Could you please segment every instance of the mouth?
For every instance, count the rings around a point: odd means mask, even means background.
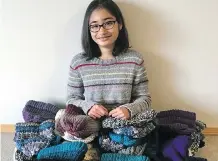
[[[97,39],[103,40],[103,41],[108,39],[108,38],[112,36],[104,36],[106,37],[101,37]]]

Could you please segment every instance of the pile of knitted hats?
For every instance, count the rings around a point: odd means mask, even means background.
[[[160,151],[162,155],[162,159],[160,160],[164,160],[166,159],[174,161],[192,160],[196,160],[203,161],[207,159],[194,157],[194,155],[198,152],[199,148],[203,148],[205,144],[204,140],[205,136],[203,135],[202,130],[204,130],[206,126],[206,124],[201,121],[197,120],[196,119],[196,114],[192,112],[180,110],[168,110],[166,111],[162,111],[158,113],[157,114],[156,118],[159,126],[159,131],[158,131],[160,135],[159,140],[161,145],[160,150]]]
[[[63,161],[81,161],[84,157],[88,149],[85,143],[79,141],[63,143],[63,141],[60,136],[58,136],[55,130],[55,117],[59,109],[55,106],[49,103],[47,103],[30,100],[26,104],[22,112],[23,116],[25,122],[16,123],[15,133],[14,140],[16,147],[15,157],[15,161],[30,161],[37,160],[41,161],[49,160],[56,161],[54,160]]]
[[[156,112],[152,109],[147,109],[147,110],[132,117],[131,119],[127,120],[118,119],[110,117],[107,117],[102,120],[102,127],[103,129],[99,137],[99,144],[103,152],[105,152],[123,154],[119,156],[127,155],[131,155],[134,159],[133,155],[135,155],[140,158],[143,154],[146,147],[147,141],[147,135],[149,135],[155,128],[153,121],[156,115]],[[105,158],[109,155],[105,155],[101,158]],[[144,158],[145,156],[144,155],[141,159],[143,158],[145,160],[149,158]]]

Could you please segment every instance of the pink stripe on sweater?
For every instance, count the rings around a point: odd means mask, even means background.
[[[144,59],[141,64],[138,64],[134,62],[119,62],[112,64],[102,64],[102,66],[106,66],[118,64],[134,64],[140,66],[144,63]],[[86,66],[90,66],[101,65],[99,64],[82,64],[80,65],[79,65],[74,68],[73,69],[70,65],[70,67],[72,70],[76,70],[81,67]]]

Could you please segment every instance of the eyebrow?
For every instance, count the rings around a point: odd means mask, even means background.
[[[115,19],[112,17],[108,17],[103,19],[104,21],[110,19]],[[98,22],[99,21],[92,21],[90,24]]]

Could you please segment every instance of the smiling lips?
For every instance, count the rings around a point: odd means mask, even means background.
[[[99,39],[104,41],[108,39],[108,38],[112,36],[107,36],[105,37],[100,37]]]

